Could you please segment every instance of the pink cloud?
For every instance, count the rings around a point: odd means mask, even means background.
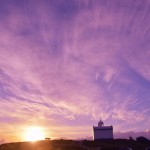
[[[0,11],[0,15],[4,17],[0,24],[0,54],[0,66],[1,70],[0,75],[0,95],[1,93],[0,101],[2,113],[0,117],[8,119],[14,123],[18,121],[21,125],[27,120],[33,122],[39,118],[43,124],[47,124],[52,123],[55,127],[58,118],[58,122],[68,126],[82,116],[91,127],[101,116],[107,124],[114,124],[117,129],[126,131],[134,128],[134,130],[144,130],[149,128],[147,124],[142,127],[139,122],[149,121],[149,90],[150,85],[149,80],[149,18],[149,12],[148,14],[149,6],[146,2],[142,2],[144,9],[138,10],[141,6],[140,1],[128,3],[117,1],[115,2],[92,1],[76,1],[68,2],[61,1],[61,3],[52,1],[43,2],[39,1],[28,2],[24,5],[14,2],[12,5],[8,4],[2,4],[8,13]],[[77,121],[75,126],[80,126],[81,121]],[[83,133],[81,127],[79,132]],[[86,132],[90,127],[86,127]],[[10,114],[13,119],[9,118]]]

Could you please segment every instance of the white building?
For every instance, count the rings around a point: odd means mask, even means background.
[[[98,124],[98,126],[94,127],[96,126],[93,126],[93,130],[94,138],[93,136],[94,140],[107,139],[113,139],[113,126],[104,126],[104,123],[100,120]]]

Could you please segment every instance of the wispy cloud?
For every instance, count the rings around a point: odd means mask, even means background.
[[[94,0],[84,1],[73,0],[50,1],[24,1],[20,2],[15,0],[8,2],[2,0],[0,3],[0,54],[0,103],[1,111],[0,118],[2,123],[7,125],[10,121],[12,126],[16,123],[22,125],[26,122],[40,123],[47,126],[51,124],[55,126],[61,124],[68,126],[74,123],[74,126],[86,125],[88,123],[89,127],[96,123],[100,115],[107,124],[115,124],[115,131],[122,130],[126,131],[134,128],[134,130],[144,130],[149,129],[148,124],[139,124],[146,121],[150,122],[149,117],[150,109],[149,99],[150,97],[149,90],[150,86],[149,57],[149,41],[150,37],[149,26],[150,15],[149,11],[150,5],[148,1],[121,1],[117,0],[113,1]],[[84,119],[84,123],[80,122]]]

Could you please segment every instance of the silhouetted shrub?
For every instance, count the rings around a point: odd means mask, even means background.
[[[150,141],[150,140],[142,136],[138,137],[135,139],[139,142],[148,143],[149,145]]]

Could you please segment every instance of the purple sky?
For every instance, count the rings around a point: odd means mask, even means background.
[[[92,126],[97,124],[100,116],[106,125],[114,125],[114,132],[130,132],[143,133],[150,137],[150,68],[150,1],[148,0],[0,0],[0,111],[0,129],[1,141],[9,141],[13,139],[20,139],[21,135],[25,127],[35,125],[42,126],[47,132],[47,136],[52,137],[58,137],[79,138],[88,136],[92,136]]]

